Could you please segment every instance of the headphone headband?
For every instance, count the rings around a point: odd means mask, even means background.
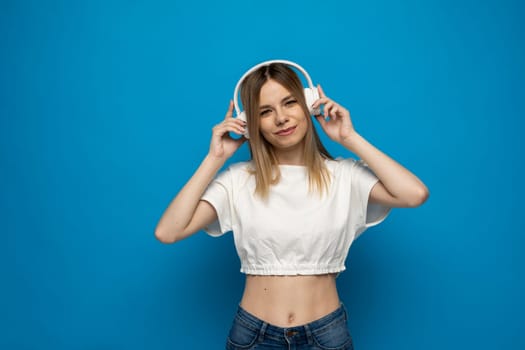
[[[269,65],[275,63],[280,63],[288,65],[293,67],[299,70],[303,74],[307,81],[309,88],[313,90],[315,89],[313,85],[312,81],[309,75],[304,68],[297,64],[291,61],[285,60],[270,60],[258,64],[253,67],[246,72],[242,76],[237,83],[234,92],[234,96],[233,100],[236,113],[237,116],[241,114],[238,101],[238,94],[240,86],[244,80],[247,76],[261,67]]]

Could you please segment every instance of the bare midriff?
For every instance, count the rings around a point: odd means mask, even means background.
[[[291,327],[305,324],[318,319],[336,310],[340,305],[336,284],[336,274],[325,274],[324,275],[288,276],[269,276],[247,275],[244,293],[240,304],[243,309],[270,324],[281,327]]]

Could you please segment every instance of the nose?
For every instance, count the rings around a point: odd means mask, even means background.
[[[289,119],[282,109],[279,108],[275,111],[274,116],[275,116],[274,120],[276,125],[281,125],[285,124],[288,120]]]

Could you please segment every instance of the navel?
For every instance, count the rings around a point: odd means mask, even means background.
[[[293,313],[289,313],[288,318],[288,323],[291,324],[295,321],[295,314]]]

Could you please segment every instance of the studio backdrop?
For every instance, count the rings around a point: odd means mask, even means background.
[[[260,61],[279,58],[295,61],[308,70],[315,84],[320,83],[329,96],[349,109],[356,129],[371,142],[417,174],[429,186],[431,197],[421,208],[393,210],[385,222],[367,231],[352,244],[345,271],[338,278],[340,296],[349,311],[349,324],[356,349],[525,349],[524,231],[522,227],[525,99],[524,5],[514,0],[450,1],[273,1],[16,1],[5,0],[0,3],[0,226],[1,238],[0,349],[222,349],[244,285],[231,234],[214,239],[201,232],[174,245],[164,245],[154,238],[154,228],[164,209],[196,169],[208,151],[212,127],[223,119],[236,82],[244,71]],[[356,157],[323,136],[323,142],[335,157]],[[230,161],[249,160],[249,150],[245,144]]]

